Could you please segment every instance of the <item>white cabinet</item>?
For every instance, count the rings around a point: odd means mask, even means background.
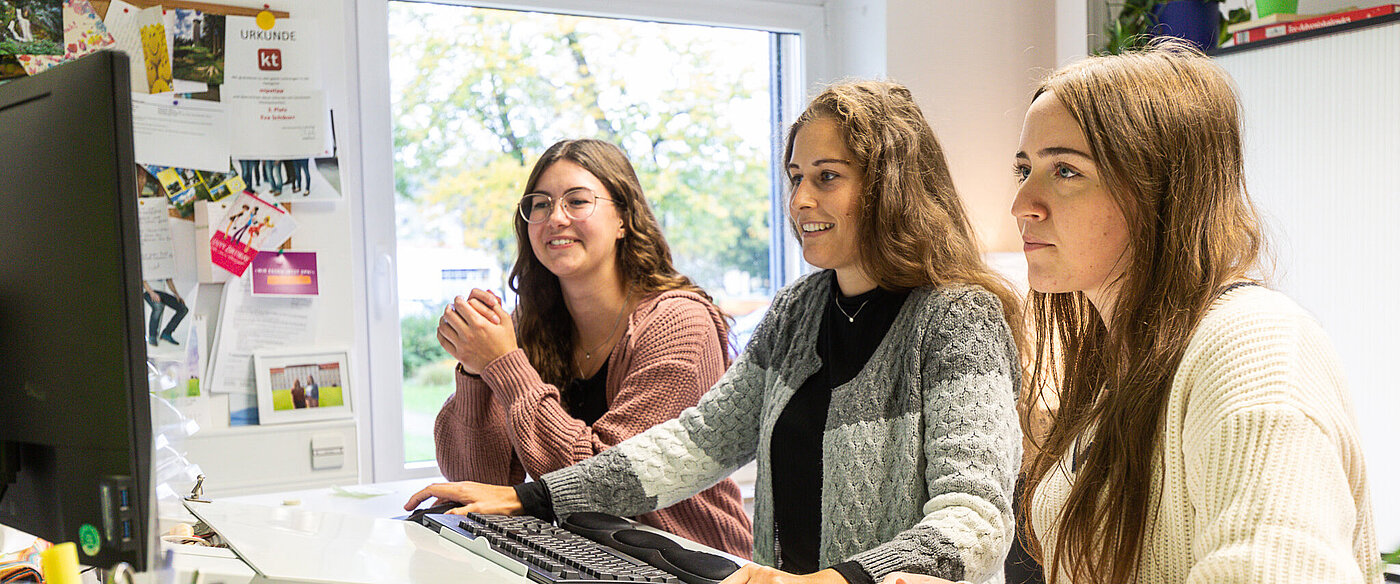
[[[189,460],[201,467],[205,476],[204,492],[207,497],[223,497],[341,485],[352,485],[361,483],[357,429],[354,419],[261,426],[231,427],[202,431],[187,439],[183,446]]]

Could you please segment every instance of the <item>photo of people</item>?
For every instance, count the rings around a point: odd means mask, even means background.
[[[269,373],[272,385],[272,397],[273,411],[283,411],[298,409],[339,407],[344,405],[343,390],[341,386],[341,371],[339,362],[299,364],[270,369]]]
[[[154,288],[149,281],[143,281],[143,298],[150,309],[147,342],[153,347],[157,347],[162,343],[178,346],[182,343],[173,336],[189,310],[188,306],[180,295],[172,279],[167,277],[164,281],[164,289]],[[172,315],[162,328],[163,314],[167,308],[172,311]]]
[[[218,86],[223,83],[224,62],[225,16],[188,9],[175,9],[173,32],[173,78],[201,82]]]
[[[311,201],[331,201],[340,199],[340,182],[338,160],[333,157],[315,159],[259,160],[236,160],[234,165],[249,190],[280,203]]]
[[[62,0],[0,0],[0,55],[63,55],[64,51]]]

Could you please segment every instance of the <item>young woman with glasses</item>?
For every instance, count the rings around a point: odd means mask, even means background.
[[[431,496],[466,503],[462,511],[564,515],[589,509],[628,515],[665,507],[710,485],[756,458],[754,560],[724,581],[814,583],[873,582],[896,569],[980,581],[998,572],[1013,535],[1011,492],[1021,450],[1015,408],[1020,376],[1016,296],[984,263],[937,140],[907,88],[896,84],[868,81],[836,84],[817,97],[790,130],[783,164],[791,184],[790,223],[809,263],[823,269],[780,291],[742,356],[697,406],[589,460],[512,489],[465,483],[432,485],[410,499],[408,509]]]
[[[513,485],[584,460],[694,405],[730,364],[727,321],[705,292],[672,267],[669,249],[625,154],[613,144],[592,140],[567,140],[554,144],[541,156],[528,179],[515,221],[518,251],[510,282],[520,299],[512,320],[492,293],[476,289],[444,310],[437,333],[441,345],[458,360],[457,389],[438,414],[434,432],[439,468],[448,480]],[[665,510],[633,513],[640,521],[746,558],[751,550],[750,527],[736,483],[727,479]]]

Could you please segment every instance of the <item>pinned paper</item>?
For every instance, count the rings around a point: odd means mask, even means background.
[[[55,56],[43,55],[18,55],[19,62],[30,76],[59,64],[79,58],[105,48],[113,48],[117,43],[108,31],[88,0],[65,0],[63,4],[63,24],[64,54]]]
[[[229,205],[225,217],[213,226],[218,229],[210,239],[211,256],[214,264],[237,276],[242,276],[260,250],[273,249],[282,244],[296,228],[296,223],[284,209],[245,191]]]
[[[325,152],[331,145],[329,113],[321,86],[319,59],[314,36],[316,29],[310,21],[286,18],[278,20],[274,29],[264,29],[253,18],[229,16],[226,20],[228,39],[226,58],[225,84],[221,88],[222,99],[229,104],[233,130],[230,147],[233,157],[243,159],[280,160],[315,157]]]
[[[61,0],[34,0],[21,3],[11,0],[0,0],[0,55],[63,55],[65,51],[63,28],[63,8]]]
[[[315,252],[269,252],[256,254],[251,264],[252,292],[256,295],[287,296],[318,296],[318,276]]]
[[[173,237],[169,222],[169,217],[164,198],[138,198],[138,211],[142,268],[143,280],[162,280],[175,277],[175,254]]]
[[[173,92],[173,82],[169,44],[162,11],[159,6],[140,11],[137,21],[142,47],[142,52],[148,92],[154,94]]]
[[[150,88],[145,76],[146,65],[139,21],[140,9],[121,0],[111,0],[103,25],[114,38],[116,49],[125,53],[130,63],[130,71],[132,79],[132,92],[137,93],[150,93]]]
[[[229,168],[229,120],[226,104],[190,99],[173,99],[169,96],[134,96],[132,101],[134,138],[136,160],[141,163],[226,173]]]

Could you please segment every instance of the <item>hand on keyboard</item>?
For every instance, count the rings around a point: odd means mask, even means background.
[[[457,503],[460,507],[447,512],[454,514],[465,514],[471,512],[496,515],[516,515],[522,512],[522,506],[513,487],[482,484],[469,481],[447,483],[434,483],[414,494],[404,506],[404,510],[410,511],[429,498],[436,497],[438,503]]]

